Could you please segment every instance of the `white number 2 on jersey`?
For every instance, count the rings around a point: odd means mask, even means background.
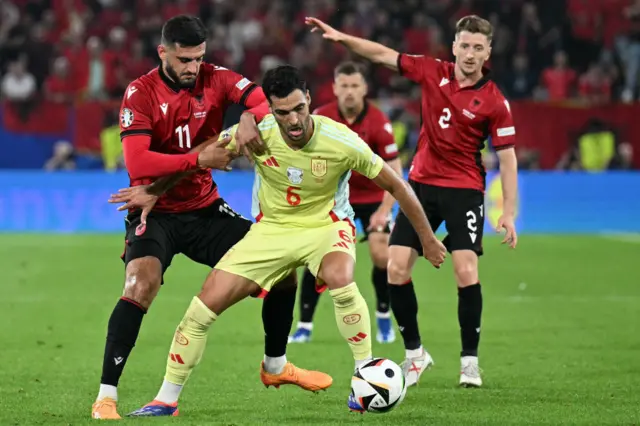
[[[187,124],[183,126],[179,126],[175,129],[175,133],[178,135],[178,139],[179,147],[182,148],[186,147],[187,148],[191,148],[191,142],[189,126],[188,124]]]
[[[451,112],[449,108],[444,108],[438,122],[441,128],[445,129],[449,127],[450,126],[449,122],[451,118]]]

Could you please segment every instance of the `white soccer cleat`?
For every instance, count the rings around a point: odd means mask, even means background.
[[[423,372],[432,366],[434,363],[433,359],[427,351],[423,349],[423,354],[420,356],[412,358],[406,358],[401,365],[404,374],[407,388],[417,384]]]
[[[465,356],[461,358],[461,365],[460,380],[459,385],[463,387],[481,387],[482,385],[481,371],[478,364],[478,358],[473,356]]]

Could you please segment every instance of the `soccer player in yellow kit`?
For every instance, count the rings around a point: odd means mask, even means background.
[[[307,266],[313,274],[327,286],[334,303],[336,319],[340,333],[349,345],[356,363],[356,368],[372,358],[370,318],[368,308],[353,279],[355,260],[355,227],[353,223],[353,211],[349,203],[348,181],[352,169],[366,176],[395,197],[419,235],[424,249],[424,256],[437,268],[445,261],[446,249],[433,233],[423,210],[411,188],[349,128],[326,117],[309,114],[310,97],[304,81],[295,67],[281,66],[266,72],[263,83],[263,89],[270,104],[273,115],[266,117],[258,126],[265,148],[264,154],[254,155],[256,174],[253,192],[253,213],[257,222],[243,239],[230,249],[208,276],[199,295],[194,298],[177,329],[170,351],[163,388],[165,402],[177,407],[178,397],[191,372],[201,359],[205,348],[208,329],[222,312],[249,295],[262,297],[279,281],[300,266]],[[229,149],[235,149],[235,127],[222,132],[221,138],[230,139]]]

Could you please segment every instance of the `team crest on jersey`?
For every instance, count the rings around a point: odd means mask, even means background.
[[[472,112],[476,112],[479,110],[483,103],[482,100],[476,97],[474,97],[470,103],[469,106],[469,110]]]
[[[121,112],[120,118],[121,122],[123,128],[127,128],[132,125],[132,124],[134,120],[134,112],[127,108],[123,108]]]
[[[326,159],[318,158],[314,158],[316,159],[311,159],[311,172],[314,177],[322,177],[326,175],[327,173],[327,161]]]
[[[292,184],[299,184],[302,182],[303,178],[303,170],[293,167],[288,167],[287,170],[287,176],[289,180]]]

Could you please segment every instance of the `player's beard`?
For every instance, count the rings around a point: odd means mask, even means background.
[[[192,80],[187,81],[183,81],[172,66],[168,62],[165,66],[166,73],[170,79],[177,83],[180,87],[185,89],[189,89],[194,87],[196,82],[196,76],[198,75],[193,75]]]
[[[351,116],[358,112],[361,108],[361,104],[357,101],[355,97],[350,97],[352,98],[345,98],[344,102],[343,103],[343,112],[347,114],[345,115]]]

